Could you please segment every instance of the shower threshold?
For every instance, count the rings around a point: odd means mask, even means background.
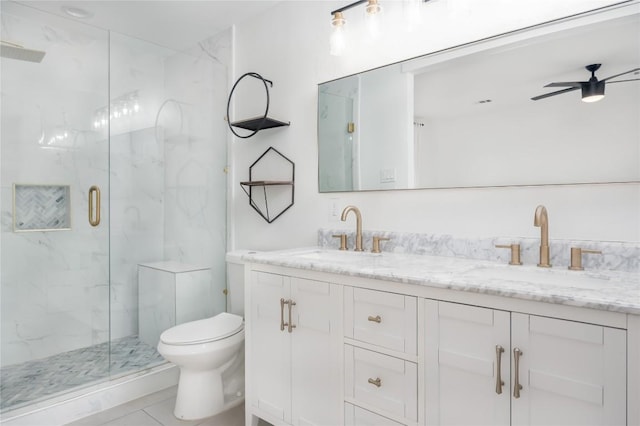
[[[42,401],[83,387],[156,366],[165,362],[156,349],[139,340],[136,335],[119,339],[55,355],[45,358],[7,366],[0,369],[0,413],[4,414],[9,411]]]

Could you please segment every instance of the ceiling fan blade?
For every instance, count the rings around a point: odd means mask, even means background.
[[[538,100],[557,95],[577,90],[581,87],[571,87],[566,89],[565,89],[545,94],[533,97],[530,99],[535,101]]]
[[[606,83],[609,84],[624,82],[635,81],[640,81],[640,78],[635,78],[637,79],[628,79],[624,80],[610,81]]]
[[[572,87],[579,88],[581,87],[583,83],[589,83],[587,82],[553,82],[543,86],[546,87],[565,87],[567,86]]]
[[[625,72],[610,76],[599,81],[606,81],[616,77],[631,73],[638,71],[640,71],[640,68],[635,68]]]

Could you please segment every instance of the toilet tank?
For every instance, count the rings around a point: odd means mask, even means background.
[[[235,251],[226,253],[227,273],[227,312],[239,315],[244,316],[244,271],[245,263],[241,259],[242,255],[256,252],[254,251],[243,250],[245,251]]]

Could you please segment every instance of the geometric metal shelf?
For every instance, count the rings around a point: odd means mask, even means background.
[[[274,119],[268,117],[264,119],[262,116],[249,119],[233,122],[232,121],[231,126],[254,131],[258,129],[266,129],[285,126],[289,126],[291,122],[285,122]]]
[[[249,198],[249,203],[253,209],[259,213],[268,223],[271,223],[280,216],[294,204],[295,164],[285,156],[271,146],[249,167],[249,181],[240,182],[242,188]],[[291,180],[253,180],[253,169],[260,161],[265,159],[272,155],[276,155],[291,166]],[[282,207],[280,211],[274,215],[269,211],[268,187],[278,187],[289,186],[291,193],[290,201],[287,205]],[[254,197],[261,191],[256,188],[262,188],[262,194],[264,198],[264,212],[259,206]]]
[[[269,90],[269,86],[273,87],[273,82],[264,78],[259,74],[254,72],[248,72],[239,77],[234,84],[229,95],[227,102],[226,118],[231,132],[237,137],[243,139],[249,138],[257,134],[260,130],[285,126],[289,126],[291,122],[285,122],[268,117],[270,101]],[[266,105],[264,114],[262,116],[231,122],[230,115],[231,101],[235,90],[238,84],[246,77],[251,77],[260,80],[264,86],[266,97]],[[234,129],[234,127],[252,131],[245,135],[238,134]]]

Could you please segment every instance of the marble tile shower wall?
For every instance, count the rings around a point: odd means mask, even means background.
[[[108,103],[108,39],[106,31],[84,26],[76,28],[55,17],[47,25],[35,19],[36,13],[20,14],[24,7],[10,2],[2,2],[3,29],[29,46],[40,46],[47,51],[47,59],[38,64],[2,59],[1,174],[1,257],[0,358],[3,366],[102,342],[108,339],[109,316],[108,305],[109,292],[108,227],[91,227],[87,220],[87,191],[92,184],[103,188],[102,197],[108,199],[108,143],[101,134],[91,129],[93,111]],[[70,185],[71,230],[50,232],[13,232],[12,185],[21,184]],[[103,208],[102,223],[109,223],[109,212]]]
[[[534,265],[538,263],[540,239],[536,238],[514,237],[479,238],[459,238],[449,235],[441,235],[363,230],[363,245],[365,250],[371,251],[373,235],[391,238],[381,243],[382,251],[386,252],[441,256],[494,261],[498,263],[508,264],[510,257],[510,250],[495,247],[496,245],[521,244],[521,259],[523,264]],[[591,270],[610,270],[626,272],[640,272],[640,244],[623,242],[610,242],[575,240],[550,240],[550,262],[554,268],[567,268],[570,263],[570,247],[599,250],[602,254],[583,255],[583,268]],[[342,229],[319,229],[318,234],[318,247],[339,249],[339,241],[332,236],[346,232],[348,238],[348,247],[353,248],[355,239],[355,232]]]
[[[226,129],[222,120],[227,86],[227,66],[230,56],[230,33],[225,33],[205,41],[189,52],[178,53],[117,34],[111,34],[111,70],[109,82],[108,37],[104,31],[82,27],[83,31],[92,33],[91,43],[86,43],[88,37],[68,37],[48,49],[47,62],[40,65],[30,82],[16,86],[25,65],[16,62],[15,70],[3,62],[2,88],[3,92],[0,225],[2,234],[1,269],[2,298],[0,358],[3,366],[99,344],[112,339],[137,334],[137,263],[166,259],[208,265],[216,272],[213,282],[224,286],[225,202]],[[12,183],[69,184],[71,186],[72,231],[14,233],[12,227]],[[125,123],[112,123],[110,141],[105,132],[91,128],[94,112],[108,103],[107,92],[113,98],[137,88],[141,114]],[[31,131],[31,123],[45,122],[61,110],[68,111],[67,124],[73,129],[74,146],[46,149],[37,143],[39,131]],[[62,85],[51,84],[58,68],[68,70],[58,62],[57,49],[68,49],[95,72],[90,85],[71,72]],[[87,223],[87,189],[94,184],[102,188],[102,225],[92,229]],[[30,41],[29,31],[41,37],[42,25],[17,18],[13,21],[3,4],[3,23],[28,32],[16,32],[26,44]],[[22,106],[25,91],[33,92],[38,105]],[[56,28],[57,21],[46,23],[63,35],[74,31]],[[71,95],[65,92],[73,81],[77,86]],[[224,308],[224,299],[217,303]]]

